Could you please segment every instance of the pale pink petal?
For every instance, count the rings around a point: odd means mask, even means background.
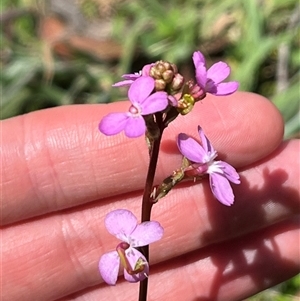
[[[130,74],[126,74],[122,75],[122,79],[123,78],[127,80],[133,80],[133,81],[140,77],[141,77],[141,72],[142,71]]]
[[[146,259],[142,253],[137,250],[133,248],[129,248],[131,249],[126,250],[126,256],[129,262],[132,269],[134,270],[135,267],[137,262],[141,257],[145,263],[144,270],[141,272],[137,274],[131,275],[124,269],[124,277],[127,281],[132,282],[136,282],[144,280],[149,274],[149,265]]]
[[[146,130],[146,126],[145,121],[142,116],[136,116],[138,117],[133,117],[129,118],[124,130],[126,136],[130,138],[135,138],[145,134]]]
[[[145,99],[144,101],[140,102],[140,105],[142,109],[142,115],[146,115],[162,111],[168,106],[168,95],[166,92],[160,91],[162,92],[156,92]]]
[[[224,173],[224,174],[228,180],[236,184],[240,184],[240,177],[238,173],[236,172],[235,168],[231,166],[231,165],[226,162],[222,161],[218,161],[218,162],[222,169]]]
[[[156,241],[162,238],[163,234],[164,231],[162,227],[158,222],[154,221],[150,221],[148,222],[144,222],[138,225],[131,234],[131,246],[136,247],[144,246]]]
[[[122,78],[126,79],[125,80],[118,82],[112,85],[114,87],[118,87],[122,86],[131,85],[137,78],[141,77],[141,72],[137,72],[137,73],[130,74],[126,74],[122,75]]]
[[[115,285],[117,280],[119,270],[120,260],[119,256],[116,250],[111,252],[109,252],[102,255],[99,261],[99,265],[98,265],[100,273],[103,279],[107,284],[111,285]]]
[[[200,126],[198,126],[198,132],[201,140],[201,144],[204,149],[205,153],[211,153],[215,152],[215,151],[212,145],[204,133],[204,132]]]
[[[210,173],[209,176],[210,186],[213,193],[216,198],[223,204],[227,206],[233,205],[234,201],[234,195],[232,189],[228,180],[224,175],[216,173]]]
[[[238,89],[239,85],[240,84],[236,81],[230,81],[232,82],[222,83],[218,84],[216,87],[216,91],[213,93],[209,92],[212,94],[220,96],[224,95],[228,95],[233,93]]]
[[[118,87],[131,85],[134,81],[135,80],[125,80],[118,82],[112,85],[114,87]]]
[[[126,126],[126,124],[129,118],[127,114],[125,113],[110,113],[103,118],[99,124],[99,129],[103,134],[108,135],[114,135],[122,131]]]
[[[129,99],[133,104],[136,103],[142,103],[150,94],[153,90],[155,85],[155,82],[153,78],[148,76],[141,76],[132,83],[129,89],[128,94]]]
[[[197,163],[205,163],[204,159],[206,155],[206,153],[203,147],[195,140],[187,135],[183,133],[182,133],[178,135],[177,144],[180,151],[183,155],[184,156],[191,161]]]
[[[229,76],[230,72],[230,68],[225,62],[219,61],[221,62],[216,63],[210,67],[207,71],[207,78],[212,80],[213,82],[217,84],[221,82]]]
[[[127,238],[130,235],[137,225],[137,219],[133,213],[128,210],[122,209],[118,209],[113,211],[112,211],[106,215],[105,220],[105,225],[109,233],[115,236],[119,239],[128,243]]]

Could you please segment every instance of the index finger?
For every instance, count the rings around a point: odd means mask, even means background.
[[[143,188],[148,161],[148,151],[142,137],[135,139],[126,138],[123,134],[107,137],[98,131],[98,124],[102,117],[110,112],[127,110],[128,102],[105,105],[89,105],[67,106],[40,111],[2,121],[2,154],[3,158],[2,209],[1,224],[7,224],[31,217],[115,195]],[[180,165],[181,156],[176,147],[175,139],[180,131],[196,136],[198,124],[202,126],[215,148],[227,162],[237,167],[242,167],[261,159],[275,149],[282,139],[283,129],[282,119],[278,111],[266,98],[250,93],[240,92],[226,97],[217,97],[209,96],[195,106],[194,110],[186,116],[180,116],[166,129],[162,144],[156,179],[158,183]]]

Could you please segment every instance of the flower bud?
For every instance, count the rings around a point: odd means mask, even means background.
[[[181,74],[177,73],[174,77],[172,82],[171,85],[171,89],[174,91],[179,91],[182,87],[184,83],[184,78]]]
[[[162,73],[162,77],[165,81],[167,84],[171,83],[173,79],[174,75],[173,71],[169,70],[166,70],[166,71]]]
[[[161,91],[165,90],[166,86],[166,82],[162,79],[156,79],[155,82],[155,90],[157,91]]]
[[[161,72],[157,67],[156,69],[153,65],[150,69],[149,75],[155,79],[160,79],[161,77]]]
[[[183,85],[184,80],[183,79],[182,75],[178,74],[178,69],[176,65],[168,62],[160,60],[161,61],[158,61],[152,65],[149,71],[149,75],[155,79],[156,81],[156,91],[163,91],[163,90],[167,91],[171,93],[176,92],[175,93],[179,91]]]
[[[171,62],[171,67],[175,75],[176,74],[178,73],[178,69],[176,65],[172,63]]]
[[[161,73],[165,71],[166,70],[168,69],[164,66],[163,61],[158,61],[156,64],[156,69]]]

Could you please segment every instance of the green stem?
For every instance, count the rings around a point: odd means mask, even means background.
[[[157,164],[161,140],[163,132],[165,126],[162,121],[162,114],[156,114],[156,122],[160,129],[160,134],[158,138],[154,140],[151,151],[150,156],[150,160],[146,180],[145,187],[143,195],[142,203],[141,222],[150,221],[151,215],[151,210],[154,203],[150,196],[151,196]],[[147,299],[148,277],[146,279],[140,282],[139,301],[146,301]],[[141,248],[141,250],[145,257],[149,263],[149,247],[148,245]]]

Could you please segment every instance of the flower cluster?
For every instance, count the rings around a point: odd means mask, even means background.
[[[187,179],[201,179],[204,175],[208,175],[211,189],[214,196],[223,204],[229,206],[234,203],[234,195],[230,183],[240,184],[239,176],[234,167],[223,161],[216,160],[217,153],[199,125],[198,129],[201,144],[186,134],[182,133],[178,134],[177,143],[179,150],[183,156],[182,166],[176,170],[158,186],[153,188],[154,177],[160,141],[164,130],[179,114],[184,115],[188,114],[197,102],[201,100],[209,93],[217,96],[233,94],[238,88],[238,83],[234,81],[228,82],[222,82],[230,75],[230,68],[225,62],[219,62],[207,69],[205,59],[201,52],[197,51],[192,56],[195,68],[195,79],[185,80],[174,64],[164,61],[159,61],[144,66],[140,72],[132,74],[123,74],[123,80],[113,85],[114,87],[128,86],[128,97],[130,104],[127,112],[114,112],[107,115],[100,121],[99,130],[106,135],[113,135],[124,132],[127,137],[133,138],[145,135],[148,143],[150,158],[149,168],[152,179],[147,178],[143,200],[142,210],[144,221],[138,224],[137,219],[130,211],[123,209],[114,210],[106,215],[105,224],[107,231],[121,241],[117,244],[116,249],[102,255],[99,262],[99,271],[104,281],[110,285],[115,285],[119,274],[120,266],[123,270],[124,278],[131,283],[145,280],[149,274],[149,268],[147,246],[152,243],[162,238],[164,230],[158,222],[149,220],[152,205],[167,194],[177,183]],[[147,211],[145,215],[144,207]]]
[[[149,269],[149,265],[144,255],[138,250],[135,248],[144,246],[154,242],[162,238],[163,234],[163,229],[159,223],[155,221],[144,222],[140,224],[137,223],[137,218],[130,211],[123,209],[119,209],[111,212],[105,217],[105,225],[108,232],[117,238],[122,241],[122,242],[117,245],[116,250],[103,254],[99,262],[99,270],[102,277],[105,282],[110,285],[115,285],[117,280],[120,264],[124,270],[124,278],[130,282],[136,282],[141,281],[148,277]]]
[[[123,75],[124,80],[113,85],[117,87],[122,86],[129,86],[128,97],[131,103],[127,112],[119,113],[110,113],[102,119],[99,125],[99,130],[106,135],[114,135],[123,131],[127,137],[133,138],[141,136],[145,134],[148,128],[153,126],[155,117],[150,117],[158,113],[164,114],[168,116],[165,121],[166,125],[179,114],[185,115],[190,112],[196,102],[204,98],[207,92],[216,95],[227,95],[235,92],[238,88],[238,82],[221,83],[230,75],[230,68],[226,63],[222,62],[217,63],[207,70],[205,59],[201,52],[198,51],[193,53],[193,59],[195,70],[196,84],[193,80],[185,81],[183,76],[178,71],[177,66],[165,61],[160,61],[151,64],[145,65],[141,71],[137,73]]]

